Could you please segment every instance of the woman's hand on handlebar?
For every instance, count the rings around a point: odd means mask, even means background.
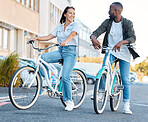
[[[33,42],[37,40],[38,40],[36,36],[35,38],[33,38],[28,41],[27,40],[27,44],[31,43],[31,40]]]
[[[68,44],[66,43],[68,42],[64,41],[60,43],[60,46],[66,46]]]

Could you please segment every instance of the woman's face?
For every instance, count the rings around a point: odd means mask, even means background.
[[[67,12],[64,16],[66,17],[66,21],[69,21],[70,23],[74,21],[75,17],[75,10],[71,8],[70,9],[69,8]]]

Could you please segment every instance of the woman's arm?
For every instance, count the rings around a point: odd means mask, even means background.
[[[54,38],[55,38],[55,36],[51,34],[50,34],[47,36],[36,37],[35,39],[31,39],[33,40],[46,41],[50,40]]]
[[[60,46],[66,46],[66,44],[74,38],[77,34],[77,33],[78,32],[72,31],[69,36],[65,39],[66,40],[62,42],[61,41]]]

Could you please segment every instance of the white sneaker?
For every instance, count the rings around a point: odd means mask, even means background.
[[[128,114],[132,115],[132,111],[130,109],[130,105],[129,104],[131,103],[127,102],[124,102],[124,109],[123,110],[124,114]]]
[[[67,106],[65,108],[66,111],[72,111],[74,107],[74,102],[69,100],[65,103],[67,103]]]

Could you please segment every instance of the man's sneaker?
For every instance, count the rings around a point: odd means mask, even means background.
[[[131,112],[130,107],[129,103],[130,105],[129,100],[128,102],[124,102],[124,107],[123,112],[124,114],[128,114],[132,115],[132,110]]]
[[[74,107],[74,105],[73,101],[68,100],[66,103],[67,103],[67,106],[65,108],[66,111],[72,111]]]

